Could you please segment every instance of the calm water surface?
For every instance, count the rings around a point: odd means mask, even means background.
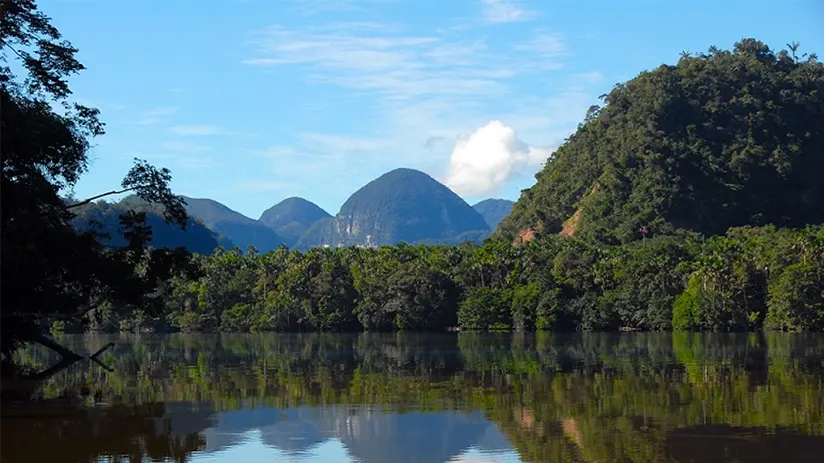
[[[43,382],[29,385],[38,402],[2,406],[0,449],[3,463],[28,462],[168,461],[189,462],[583,462],[824,462],[824,335],[751,334],[731,335],[669,334],[579,335],[266,335],[79,336],[60,339],[80,352],[91,352],[111,341],[116,345],[100,358],[113,369],[112,373],[85,361]],[[21,355],[23,361],[43,368],[56,360],[49,352],[32,348]]]

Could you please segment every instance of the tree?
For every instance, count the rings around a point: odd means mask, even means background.
[[[119,217],[127,244],[114,249],[105,249],[95,231],[79,233],[70,225],[74,208],[111,194],[132,191],[144,200],[162,204],[167,221],[185,227],[186,215],[182,198],[175,196],[169,188],[170,172],[139,160],[122,181],[122,188],[75,203],[68,203],[60,194],[70,189],[88,168],[90,140],[105,133],[98,110],[72,102],[67,78],[85,68],[75,58],[76,49],[65,39],[31,0],[3,0],[0,9],[0,112],[0,149],[2,153],[0,240],[2,244],[2,355],[7,361],[15,349],[27,342],[40,342],[58,351],[68,359],[77,360],[78,356],[42,335],[50,319],[80,319],[104,301],[117,301],[120,306],[156,311],[163,305],[162,293],[169,278],[178,272],[190,270],[188,253],[183,250],[159,250],[146,247],[151,235],[145,213],[127,212]],[[12,67],[16,62],[24,75],[18,77]]]

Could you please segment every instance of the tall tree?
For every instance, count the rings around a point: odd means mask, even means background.
[[[144,199],[164,205],[166,220],[184,227],[187,219],[182,199],[169,190],[170,172],[138,160],[123,180],[121,188],[78,202],[70,203],[60,195],[73,187],[89,165],[90,140],[105,133],[98,110],[72,102],[68,78],[85,68],[75,57],[77,49],[65,40],[32,0],[0,0],[0,113],[0,148],[2,155],[0,238],[2,242],[2,354],[5,360],[23,343],[32,341],[44,343],[71,358],[73,354],[44,336],[45,320],[79,318],[104,300],[115,300],[127,307],[158,308],[160,304],[159,291],[167,279],[190,261],[184,250],[154,250],[146,247],[152,231],[145,223],[145,214],[129,212],[119,218],[128,244],[116,249],[103,249],[96,231],[79,233],[71,227],[72,209],[104,196],[130,191]]]

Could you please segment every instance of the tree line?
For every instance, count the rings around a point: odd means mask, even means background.
[[[490,240],[479,246],[469,243],[454,247],[397,245],[378,248],[316,248],[303,253],[283,247],[262,255],[250,249],[217,250],[213,255],[194,256],[195,269],[173,275],[160,297],[164,311],[150,311],[106,301],[83,317],[52,325],[56,331],[184,331],[188,332],[313,331],[441,331],[450,329],[496,331],[612,331],[621,330],[740,331],[765,330],[811,331],[824,330],[824,226],[790,229],[767,226],[730,229],[725,235],[708,238],[699,235],[661,236],[626,245],[606,246],[564,236],[543,236],[521,246]]]

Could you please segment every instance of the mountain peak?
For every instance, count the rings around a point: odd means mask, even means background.
[[[266,252],[277,247],[284,241],[277,233],[259,222],[243,215],[212,199],[184,197],[186,204],[186,209],[189,214],[200,219],[208,228],[229,238],[234,244],[242,249],[253,246],[259,251]]]
[[[262,213],[259,220],[266,226],[278,232],[284,239],[285,244],[290,247],[294,245],[303,233],[320,220],[332,217],[329,213],[310,201],[300,197],[289,197],[269,208]]]
[[[322,245],[377,245],[424,242],[440,242],[458,237],[474,231],[473,239],[484,234],[490,229],[483,218],[456,194],[426,173],[411,168],[398,168],[381,175],[358,190],[345,202],[333,220],[319,224],[302,238],[299,246],[306,247]]]
[[[490,228],[494,230],[502,220],[506,218],[510,213],[515,203],[511,200],[490,198],[481,201],[472,206],[473,208],[483,216]]]

